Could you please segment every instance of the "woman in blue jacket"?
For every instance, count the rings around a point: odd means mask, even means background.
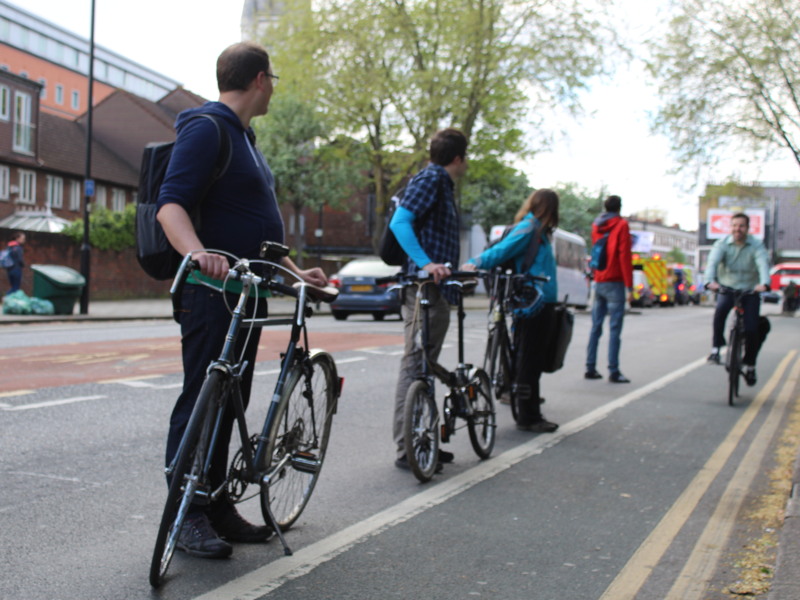
[[[547,421],[541,413],[540,378],[545,358],[545,347],[540,342],[542,333],[553,318],[558,296],[556,276],[556,265],[551,238],[553,230],[558,226],[559,196],[551,189],[540,189],[533,193],[523,204],[515,218],[516,225],[505,238],[462,266],[463,270],[491,269],[510,260],[515,264],[515,272],[522,272],[528,250],[537,235],[540,239],[538,250],[527,272],[534,275],[550,277],[548,282],[535,284],[544,302],[539,301],[533,314],[515,310],[513,332],[516,351],[514,393],[512,397],[516,403],[517,429],[534,432],[552,432],[559,428],[557,424]]]

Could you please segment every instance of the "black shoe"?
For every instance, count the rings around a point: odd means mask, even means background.
[[[755,367],[750,366],[746,366],[744,372],[745,380],[748,386],[753,386],[756,384],[757,380],[756,374]]]
[[[438,459],[440,463],[448,464],[453,462],[454,458],[454,454],[450,452],[440,449],[438,453]]]
[[[530,424],[517,424],[516,427],[518,430],[536,433],[550,433],[556,431],[560,425],[547,421],[544,417]]]
[[[630,383],[630,380],[623,375],[619,372],[616,372],[609,375],[609,381],[615,383]]]
[[[394,463],[396,467],[405,470],[410,470],[410,466],[408,460],[406,456],[399,457],[401,458],[396,459]],[[438,473],[442,472],[443,468],[443,464],[440,457],[440,460],[438,461],[434,472]],[[440,449],[439,453],[441,458],[442,451]],[[450,453],[447,453],[452,457],[454,456]]]
[[[712,352],[709,356],[708,355],[707,362],[719,365],[721,362],[720,355],[718,351],[716,352]]]
[[[225,558],[230,556],[233,550],[232,546],[221,539],[211,526],[205,513],[200,515],[186,518],[182,527],[176,547],[190,555],[205,558]]]
[[[585,376],[584,374],[585,379],[595,380],[598,379],[602,379],[602,376],[597,370],[594,369],[586,371]]]
[[[250,523],[241,516],[232,504],[227,504],[216,511],[212,511],[209,517],[210,524],[220,537],[232,542],[249,543],[261,543],[269,541],[275,533],[270,525],[255,525]]]

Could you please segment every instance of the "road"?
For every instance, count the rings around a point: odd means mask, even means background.
[[[800,320],[773,316],[773,329],[760,357],[758,385],[745,389],[737,406],[726,406],[724,369],[705,364],[712,312],[707,306],[644,310],[626,317],[621,362],[630,386],[582,379],[589,316],[580,313],[564,370],[543,377],[544,414],[562,426],[555,435],[516,432],[507,406],[498,407],[498,441],[491,459],[480,462],[462,430],[449,445],[457,459],[429,484],[418,484],[411,474],[395,469],[390,437],[393,389],[402,342],[400,322],[354,318],[342,323],[323,316],[311,320],[311,345],[332,350],[346,382],[325,466],[311,504],[287,537],[296,554],[284,558],[279,544],[236,547],[232,560],[206,561],[176,555],[166,585],[154,593],[146,582],[150,555],[165,494],[161,463],[169,411],[180,386],[178,334],[172,322],[7,326],[0,329],[0,455],[1,599],[31,599],[234,598],[303,599],[466,598],[520,599],[728,598],[724,591],[741,578],[742,548],[763,535],[761,523],[750,518],[763,503],[786,428],[797,427]],[[276,372],[282,332],[269,332],[260,349],[254,398],[267,398]],[[467,360],[480,363],[485,336],[485,314],[470,310],[467,319]],[[241,511],[254,521],[260,517],[257,499],[243,504]],[[266,401],[253,400],[248,416],[261,421]],[[455,335],[451,335],[442,362],[454,364]]]

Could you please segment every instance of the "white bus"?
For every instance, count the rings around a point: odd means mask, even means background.
[[[586,277],[587,261],[587,254],[586,243],[582,237],[576,234],[557,228],[554,233],[554,248],[557,267],[557,277],[559,298],[562,302],[566,296],[568,304],[583,308],[588,305],[590,287],[588,278]],[[489,242],[490,244],[502,237],[506,226],[498,225],[491,228]]]

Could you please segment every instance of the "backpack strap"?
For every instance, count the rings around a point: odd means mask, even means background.
[[[538,228],[534,227],[532,234],[532,239],[528,246],[522,266],[521,273],[526,273],[534,263],[540,246],[543,228],[540,225]]]
[[[196,231],[200,229],[201,223],[201,206],[213,184],[223,176],[227,170],[232,160],[232,152],[230,136],[227,130],[220,122],[219,118],[214,115],[204,113],[192,116],[191,118],[206,118],[212,122],[216,128],[219,146],[216,160],[212,176],[204,188],[200,197],[200,203],[196,205],[191,217]]]

